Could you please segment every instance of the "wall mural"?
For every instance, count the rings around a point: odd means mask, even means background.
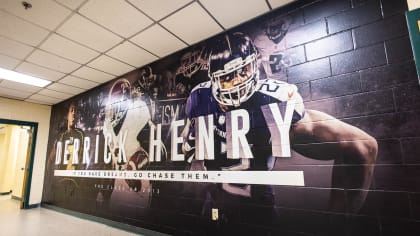
[[[43,199],[44,203],[132,225],[172,234],[211,234],[298,232],[315,233],[327,224],[337,224],[337,228],[355,226],[347,223],[349,218],[365,214],[361,210],[371,191],[378,154],[378,141],[371,129],[355,121],[336,118],[337,112],[328,113],[332,110],[330,101],[318,93],[331,93],[329,97],[340,96],[339,91],[355,76],[329,77],[335,71],[328,66],[326,75],[321,75],[324,59],[314,60],[317,65],[293,71],[301,65],[309,65],[315,56],[308,46],[304,52],[302,44],[327,35],[325,20],[305,25],[301,8],[286,14],[281,9],[148,65],[53,107],[50,132]],[[319,88],[317,79],[324,77],[333,78],[327,86]],[[330,5],[352,7],[348,1],[330,1]],[[330,41],[331,45],[320,54],[334,54],[334,41]],[[345,31],[331,36],[335,37],[350,33]],[[316,4],[303,9],[315,9]]]

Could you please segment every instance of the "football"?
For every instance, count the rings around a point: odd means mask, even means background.
[[[134,153],[130,158],[127,165],[127,170],[131,171],[132,170],[139,170],[144,169],[147,167],[148,161],[148,157],[147,153],[143,150],[139,150]],[[141,190],[141,180],[131,180],[125,179],[126,183],[128,184],[131,189],[137,192]]]
[[[139,170],[145,168],[148,163],[148,157],[147,153],[143,150],[138,150],[140,151],[136,151],[130,158],[128,162],[127,169],[128,170]]]

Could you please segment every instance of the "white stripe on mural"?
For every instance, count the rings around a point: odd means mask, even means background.
[[[54,176],[69,177],[100,178],[113,179],[147,180],[162,181],[198,182],[222,183],[245,184],[283,185],[298,186],[304,186],[304,176],[303,171],[127,171],[105,170],[54,170]]]

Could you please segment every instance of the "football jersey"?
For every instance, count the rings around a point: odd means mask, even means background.
[[[192,148],[187,153],[186,160],[189,155],[194,155],[195,136],[195,124],[197,117],[213,114],[214,132],[214,160],[204,160],[206,170],[241,171],[251,170],[268,171],[274,167],[275,159],[272,155],[270,126],[275,124],[267,124],[261,106],[275,103],[280,109],[290,102],[295,102],[291,123],[297,123],[304,115],[304,109],[302,99],[298,93],[297,86],[276,80],[268,79],[258,81],[255,93],[245,102],[235,109],[243,109],[248,112],[250,126],[246,136],[253,158],[228,159],[226,149],[226,112],[220,106],[213,96],[210,82],[202,83],[193,89],[187,101],[186,108],[186,116],[191,121],[184,145]],[[272,207],[275,201],[273,187],[268,185],[219,183],[217,184],[209,184],[204,187],[201,198],[205,199],[200,210],[203,217],[210,217],[213,208],[220,209],[221,220],[222,224],[230,225],[229,222],[242,222],[244,217],[249,219],[254,217],[261,221],[273,219],[277,211]],[[240,213],[248,210],[249,206],[262,205],[259,214],[247,216]]]
[[[228,159],[226,156],[226,113],[220,106],[213,96],[211,86],[211,82],[202,83],[193,89],[187,101],[186,110],[186,116],[191,122],[186,140],[188,146],[194,147],[195,143],[195,119],[200,116],[213,115],[214,133],[215,142],[214,145],[214,160],[206,160],[205,163],[207,170],[271,170],[274,164],[274,158],[272,158],[271,141],[271,135],[268,127],[276,124],[268,124],[261,109],[262,106],[274,103],[279,105],[280,109],[285,106],[288,101],[295,103],[292,119],[292,124],[303,118],[304,110],[302,99],[298,93],[297,86],[280,81],[268,79],[258,81],[255,93],[245,102],[240,105],[237,109],[243,109],[248,112],[250,121],[250,127],[246,137],[254,157],[250,159]],[[241,163],[245,161],[250,163]]]
[[[285,39],[278,43],[277,44],[269,39],[265,34],[261,34],[253,40],[254,44],[258,50],[259,54],[260,76],[266,76],[268,78],[280,80],[284,80],[286,77],[286,67],[289,59],[286,53],[286,48]],[[264,78],[266,77],[259,77]]]

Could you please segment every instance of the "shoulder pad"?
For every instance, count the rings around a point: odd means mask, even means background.
[[[208,81],[201,83],[195,86],[191,91],[192,92],[199,89],[204,88],[210,88],[211,86],[211,81]]]
[[[260,80],[257,85],[257,91],[260,91],[259,92],[277,99],[281,101],[286,101],[291,99],[297,96],[298,94],[297,88],[295,85],[287,83],[282,81],[270,79],[266,79],[264,80]]]

